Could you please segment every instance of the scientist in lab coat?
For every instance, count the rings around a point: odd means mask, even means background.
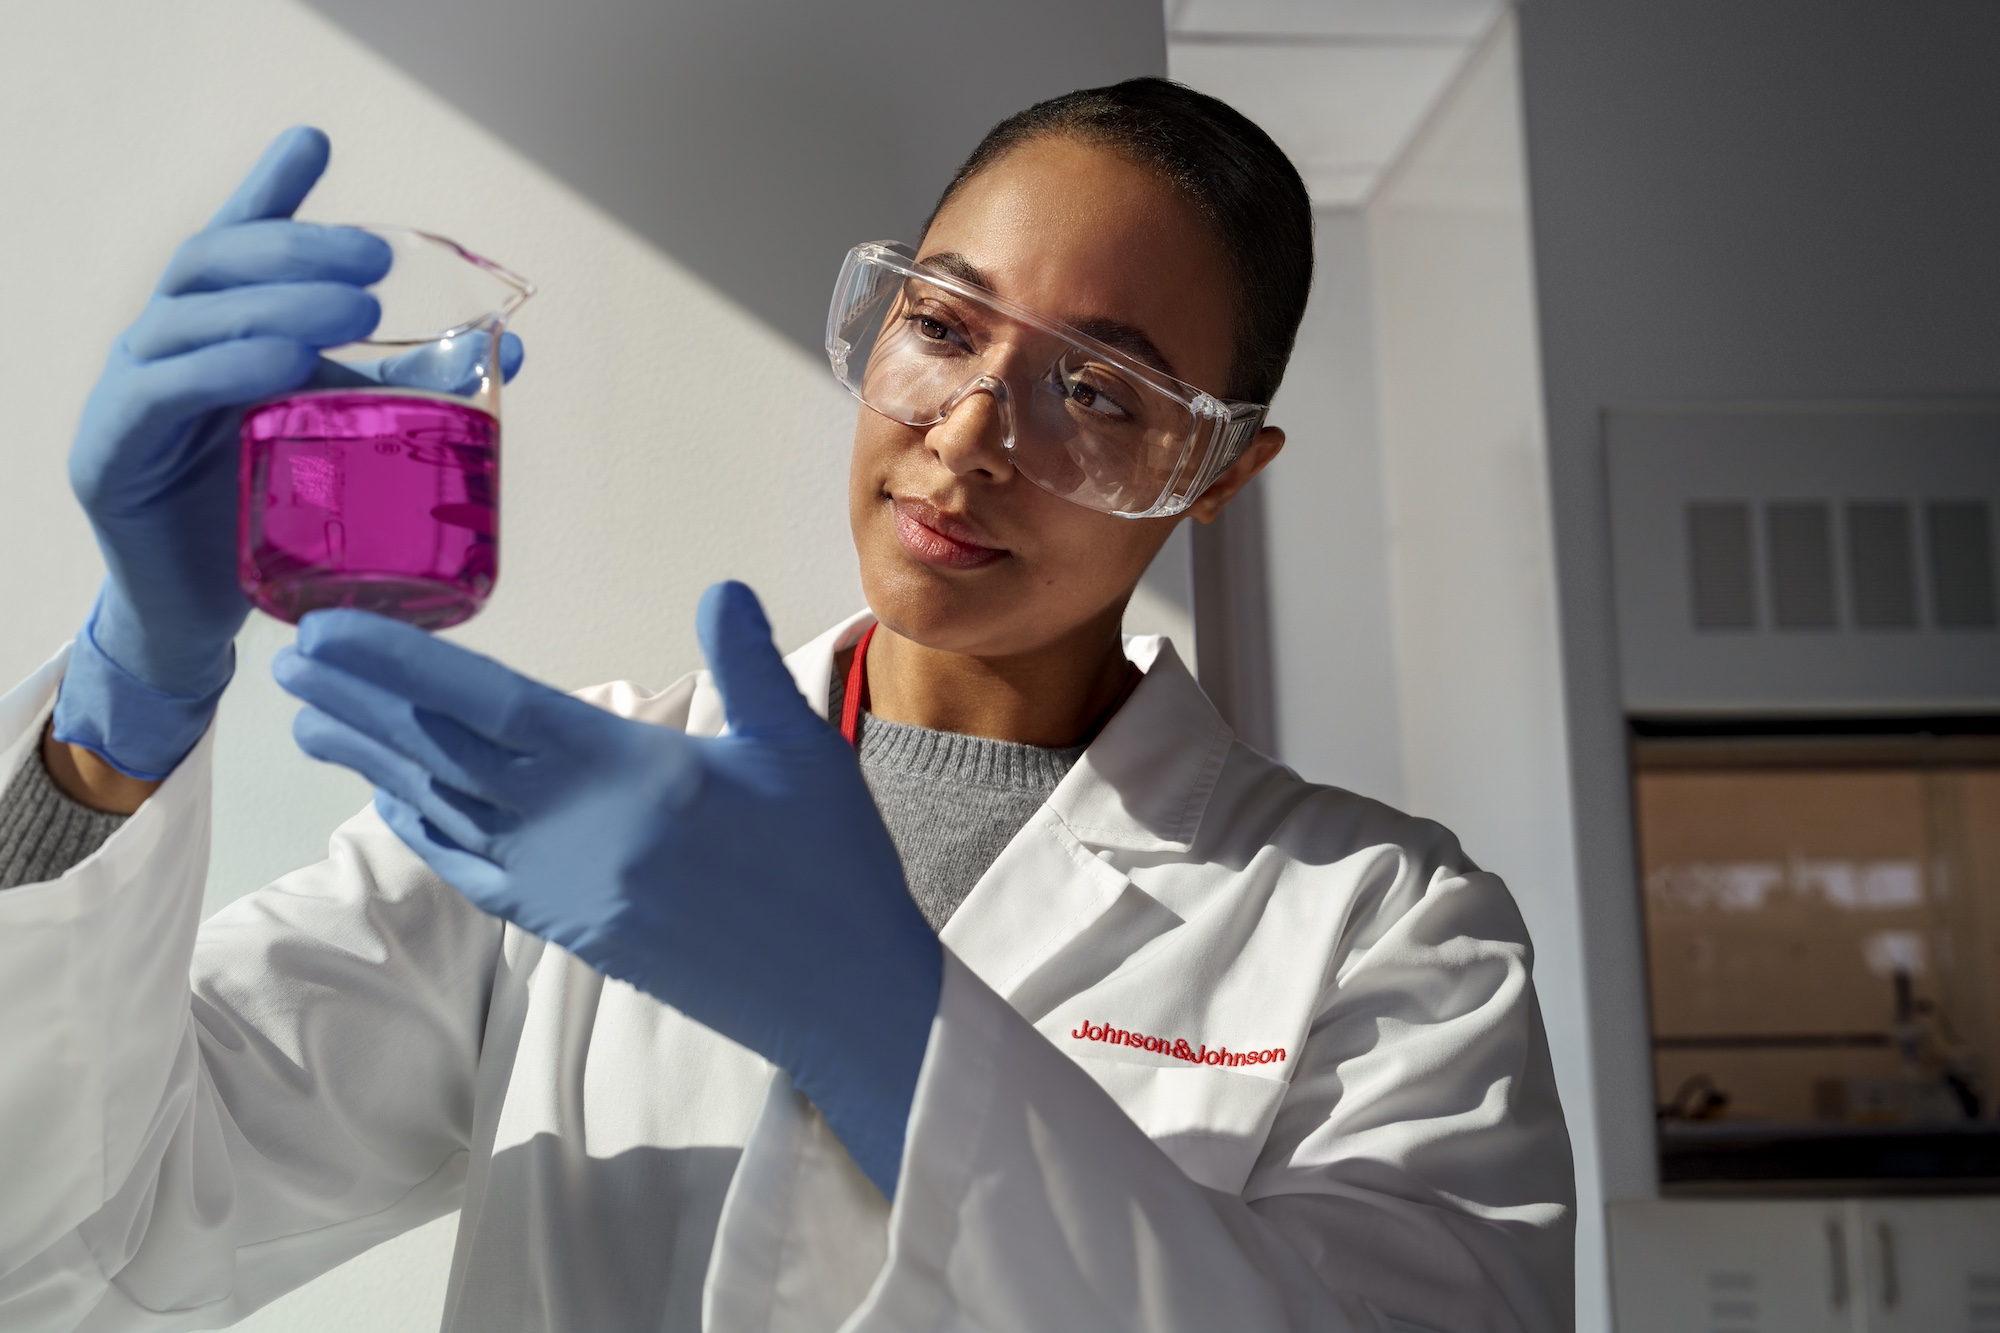
[[[387,257],[365,233],[289,220],[327,160],[316,131],[283,136],[211,225],[181,248],[87,404],[70,465],[109,573],[78,639],[0,704],[0,1328],[146,1330],[220,1327],[394,1234],[459,1209],[447,1330],[1551,1330],[1572,1324],[1572,1166],[1516,905],[1443,828],[1297,776],[1239,742],[1162,639],[1120,637],[1125,601],[1177,521],[1210,521],[1284,443],[1265,421],[1311,282],[1311,209],[1297,174],[1265,134],[1218,101],[1151,79],[1043,102],[997,126],[954,178],[917,246],[857,245],[839,275],[828,332],[833,371],[860,399],[848,502],[868,607],[781,661],[748,589],[712,588],[697,613],[708,668],[654,694],[620,683],[568,697],[412,628],[349,610],[315,613],[275,669],[304,708],[299,743],[375,783],[373,805],[334,832],[327,857],[198,922],[208,847],[212,719],[247,605],[232,580],[235,410],[319,374],[317,351],[365,334]]]

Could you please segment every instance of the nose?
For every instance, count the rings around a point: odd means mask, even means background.
[[[1015,468],[1009,448],[1013,436],[1012,406],[1005,382],[987,374],[964,385],[945,406],[943,419],[926,431],[926,445],[945,467],[959,477],[980,472],[993,480],[1006,480]]]

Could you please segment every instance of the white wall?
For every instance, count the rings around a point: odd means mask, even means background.
[[[1473,857],[1508,878],[1537,946],[1536,978],[1577,1163],[1579,1326],[1608,1327],[1602,1197],[1576,865],[1545,425],[1543,421],[1515,30],[1510,20],[1496,31],[1371,205],[1383,436],[1407,806],[1454,828]]]
[[[1513,23],[1506,21],[1487,40],[1365,209],[1320,214],[1316,289],[1274,418],[1292,437],[1266,488],[1280,757],[1310,778],[1351,787],[1452,827],[1476,861],[1506,877],[1537,947],[1536,980],[1577,1160],[1579,1327],[1608,1328],[1597,1126],[1584,981],[1549,494]]]
[[[694,276],[295,0],[82,0],[0,8],[0,305],[0,398],[9,408],[0,443],[0,553],[8,631],[0,640],[0,681],[18,680],[75,632],[102,572],[87,526],[69,495],[63,463],[78,411],[108,344],[137,312],[172,247],[204,221],[277,130],[304,121],[331,132],[334,164],[303,213],[315,219],[413,222],[466,241],[534,279],[542,289],[516,323],[529,348],[526,370],[504,400],[503,575],[488,610],[452,636],[565,688],[621,676],[658,686],[699,664],[691,613],[702,587],[721,577],[743,577],[762,593],[783,646],[797,644],[861,603],[846,526],[844,488],[854,406],[818,359]],[[323,853],[326,832],[367,800],[358,778],[305,761],[288,740],[294,704],[269,681],[268,663],[290,628],[255,616],[239,640],[239,671],[221,712],[210,910]],[[436,1328],[456,1219],[449,1217],[384,1246],[260,1312],[241,1326],[269,1333],[368,1328],[377,1333]],[[1134,629],[1189,631],[1184,543],[1178,542],[1134,608]]]
[[[1272,406],[1270,421],[1288,432],[1286,447],[1263,478],[1268,560],[1278,757],[1305,776],[1400,806],[1406,794],[1389,572],[1389,545],[1378,407],[1374,280],[1367,217],[1355,210],[1322,210],[1316,214],[1316,279],[1286,379]]]
[[[411,221],[473,243],[535,279],[543,288],[517,324],[529,347],[527,368],[504,402],[503,575],[489,610],[454,636],[564,687],[624,675],[659,686],[698,663],[691,613],[700,589],[721,576],[743,577],[764,594],[782,643],[795,645],[861,602],[845,522],[844,483],[854,404],[814,360],[536,170],[309,11],[286,0],[96,0],[0,8],[0,253],[0,397],[9,407],[0,449],[0,567],[6,568],[0,678],[18,679],[71,635],[87,609],[102,566],[65,483],[64,457],[80,404],[113,335],[135,315],[172,246],[201,223],[276,131],[302,120],[327,128],[336,144],[331,174],[306,211],[315,218]],[[268,680],[268,660],[290,629],[256,617],[241,639],[239,675],[223,706],[210,909],[322,853],[326,831],[366,800],[358,779],[305,761],[288,741],[293,706]],[[244,1325],[264,1332],[369,1328],[375,1333],[436,1328],[452,1234],[446,1218],[269,1307]]]

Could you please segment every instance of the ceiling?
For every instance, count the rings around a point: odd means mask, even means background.
[[[1364,205],[1505,7],[1507,0],[1166,0],[1169,71],[1174,78],[1230,102],[1268,130],[1301,170],[1315,205],[1329,209]]]

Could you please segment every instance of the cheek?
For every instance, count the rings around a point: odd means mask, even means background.
[[[946,577],[912,559],[897,539],[892,508],[883,493],[895,483],[931,483],[924,434],[863,409],[858,415],[850,464],[849,493],[850,525],[864,590],[873,609],[902,633],[932,647],[950,651],[1013,652],[1036,646],[1095,618],[1127,595],[1170,532],[1175,520],[1127,520],[1091,511],[1044,492],[1020,476],[985,495],[982,508],[1015,542],[1016,558],[967,578]]]
[[[1172,520],[1129,520],[1096,512],[1049,496],[1050,501],[1037,532],[1045,539],[1035,564],[1035,581],[1069,604],[1099,608],[1118,598],[1135,584],[1171,531]]]
[[[878,502],[888,475],[890,462],[900,446],[898,436],[908,430],[864,408],[858,411],[850,462],[849,488],[850,520],[857,543],[862,539],[864,523],[869,515],[879,507]]]

